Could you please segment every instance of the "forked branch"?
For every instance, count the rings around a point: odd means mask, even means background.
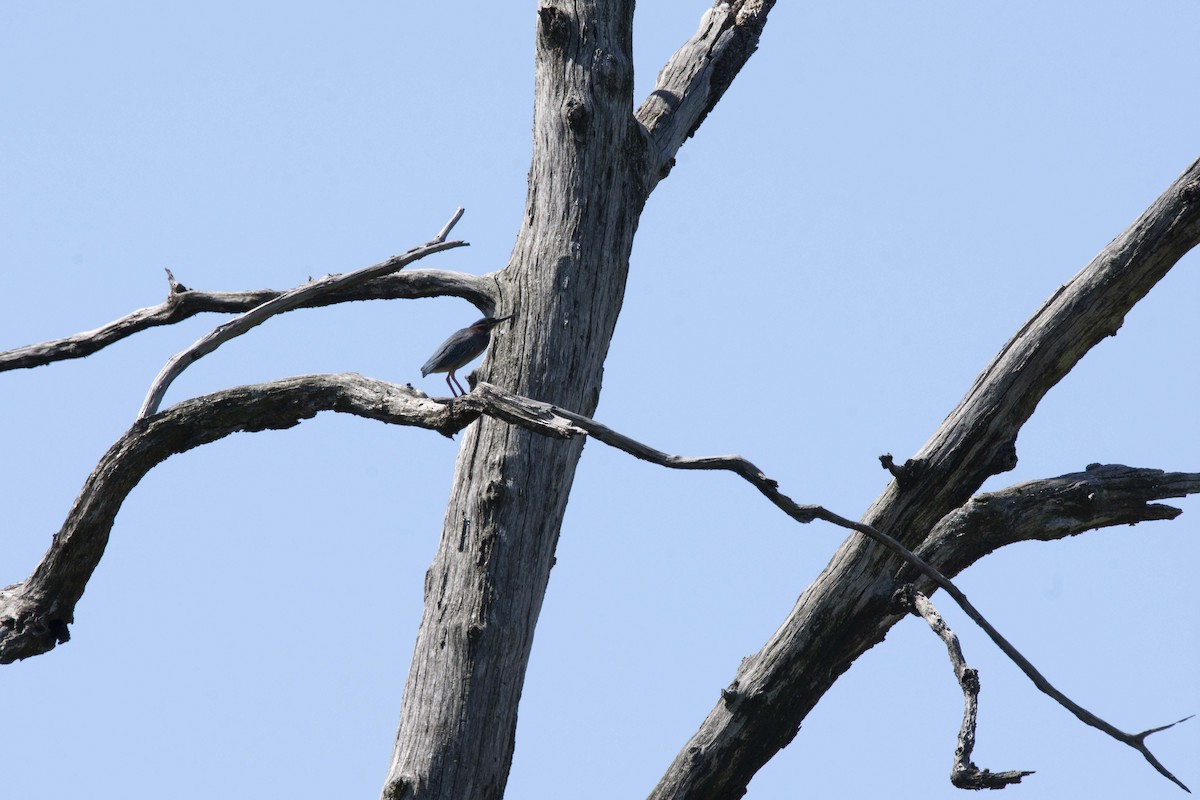
[[[203,313],[240,314],[248,312],[283,295],[283,291],[269,289],[229,292],[204,291],[182,286],[168,270],[170,289],[166,300],[158,305],[140,309],[96,329],[0,352],[0,372],[42,366],[59,361],[86,357],[144,330],[177,323]],[[356,301],[442,297],[455,297],[467,300],[485,315],[490,315],[495,307],[494,284],[489,278],[451,270],[411,269],[401,273],[384,275],[351,285],[342,285],[325,292],[307,297],[287,310],[318,307]]]
[[[704,13],[697,32],[674,53],[658,75],[654,89],[637,110],[636,119],[647,131],[652,148],[647,179],[651,188],[671,170],[675,154],[686,139],[692,136],[729,87],[735,77],[756,49],[774,0],[733,0],[733,2],[717,2]]]
[[[903,480],[894,480],[864,513],[863,524],[888,532],[908,548],[920,548],[937,522],[970,500],[988,478],[1016,466],[1016,438],[1044,396],[1101,340],[1118,332],[1128,311],[1200,240],[1200,161],[1193,162],[1137,220],[1059,290],[1021,327],[975,381],[962,400],[914,457],[903,462]],[[735,680],[771,710],[757,715],[718,702],[681,749],[650,796],[655,800],[740,797],[757,771],[792,740],[805,717],[838,677],[865,651],[883,639],[896,618],[880,613],[897,586],[892,580],[907,569],[894,550],[882,548],[857,536],[846,539],[816,580],[803,591],[791,611],[759,651],[740,663]]]
[[[881,530],[839,516],[818,505],[799,505],[779,491],[777,483],[740,455],[687,458],[654,449],[587,417],[481,383],[470,394],[441,404],[414,389],[349,374],[301,377],[220,392],[183,402],[147,419],[140,419],[106,454],[89,479],[49,551],[27,581],[0,591],[0,664],[39,654],[68,639],[74,607],[103,553],[115,515],[128,494],[146,472],[167,457],[237,432],[291,427],[323,410],[334,410],[392,423],[433,429],[449,436],[484,414],[539,433],[564,438],[585,434],[638,458],[673,469],[730,471],[745,479],[793,519],[804,524],[818,518],[859,533],[888,548],[948,594],[1039,687],[1083,721],[1138,750],[1162,774],[1186,789],[1146,748],[1144,738],[1165,726],[1137,734],[1126,734],[1075,703],[1056,689],[971,605],[963,593],[937,569]],[[1200,492],[1200,474],[1165,474],[1157,490],[1130,492],[1128,506],[1119,517],[1124,522],[1163,517],[1162,506],[1147,505],[1147,500]],[[1145,471],[1115,468],[1108,480],[1117,484]],[[1093,527],[1114,523],[1110,507],[1093,517]],[[1090,470],[1095,481],[1104,481],[1101,469]]]
[[[104,552],[115,517],[128,494],[149,470],[169,457],[236,433],[290,428],[324,410],[338,411],[390,423],[429,429],[450,436],[479,417],[482,404],[472,397],[444,404],[432,400],[418,390],[350,374],[296,377],[254,386],[239,387],[184,401],[146,419],[139,420],[106,452],[92,472],[42,560],[24,582],[0,589],[0,664],[39,655],[68,640],[75,607]],[[499,404],[492,410],[497,417],[549,436],[568,437],[581,433],[560,419],[546,420],[538,409],[530,413],[520,403]]]
[[[1161,774],[1185,790],[1191,791],[1157,760],[1144,743],[1149,734],[1171,727],[1175,723],[1135,734],[1125,732],[1076,703],[1055,687],[973,606],[963,592],[936,568],[909,550],[896,539],[870,525],[845,518],[817,505],[799,505],[779,491],[777,482],[767,477],[749,461],[737,455],[689,458],[665,453],[635,441],[592,420],[559,408],[552,408],[553,412],[564,417],[594,438],[643,460],[675,469],[726,470],[741,476],[797,522],[806,523],[814,519],[820,519],[843,528],[856,531],[890,550],[947,593],[1037,687],[1086,724],[1135,749]],[[1122,521],[1131,522],[1160,517],[1163,506],[1146,505],[1145,500],[1137,499],[1123,510]],[[1200,474],[1176,474],[1164,483],[1172,487],[1166,491],[1179,493],[1158,496],[1180,496],[1200,491]],[[1090,528],[1114,524],[1111,509],[1098,509]],[[490,394],[500,391],[485,384],[479,388]]]
[[[444,250],[468,245],[463,241],[446,241],[446,236],[463,214],[461,206],[433,240],[383,262],[348,273],[309,282],[265,302],[246,313],[218,327],[185,350],[171,357],[155,379],[139,412],[138,419],[145,419],[156,412],[169,386],[188,366],[230,340],[247,332],[272,317],[336,290],[355,286],[371,279],[393,273],[426,256]]]

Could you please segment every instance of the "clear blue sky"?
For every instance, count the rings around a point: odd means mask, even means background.
[[[742,453],[793,496],[856,518],[887,483],[876,456],[915,453],[1011,333],[1200,155],[1195,52],[1200,10],[1196,3],[784,3],[773,11],[762,46],[651,199],[637,235],[625,306],[607,365],[599,419],[658,448],[688,454]],[[530,142],[534,4],[86,3],[6,4],[0,12],[0,95],[5,119],[0,167],[0,350],[93,328],[166,296],[165,266],[188,286],[217,290],[279,288],[375,262],[430,238],[460,204],[468,211],[455,233],[473,244],[425,264],[483,274],[505,265],[522,211]],[[78,608],[70,644],[0,671],[5,796],[16,798],[375,797],[385,774],[421,603],[422,579],[434,551],[457,445],[438,435],[326,414],[291,431],[236,436],[170,460],[145,478],[120,512],[106,556]],[[589,443],[582,458],[527,678],[509,798],[643,797],[731,679],[740,659],[758,650],[844,536],[828,526],[797,527],[734,476],[670,473]],[[1199,501],[1178,520],[1106,530],[1059,543],[1021,545],[991,556],[960,577],[965,592],[1064,691],[1119,726],[1137,730],[1200,711]],[[1199,470],[1198,259],[1194,252],[1042,404],[1018,441],[1019,466],[989,488],[1106,463]],[[962,703],[940,643],[913,618],[860,660],[808,718],[794,742],[752,782],[749,797],[962,797],[947,781]],[[142,334],[85,360],[0,375],[0,586],[24,579],[42,554],[96,460],[128,426],[162,362],[222,320],[211,316]],[[170,389],[168,403],[228,386],[305,373],[353,371],[442,393],[440,375],[421,380],[418,367],[448,333],[479,316],[461,300],[363,304],[286,314],[194,366]],[[1181,798],[1139,758],[1046,700],[939,596],[983,682],[979,766],[1038,770],[1012,797]],[[639,99],[670,52],[692,33],[707,4],[642,0],[635,39]],[[1154,751],[1195,789],[1200,789],[1200,721],[1154,737]]]

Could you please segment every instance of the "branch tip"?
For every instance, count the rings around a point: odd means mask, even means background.
[[[189,291],[188,287],[177,281],[170,268],[164,268],[167,275],[169,286],[169,295],[175,295]]]
[[[461,218],[465,211],[465,207],[458,207],[450,219],[434,239],[432,240],[431,244],[439,244],[445,241],[450,232]]]
[[[436,239],[379,263],[343,274],[331,275],[315,281],[310,277],[309,282],[272,297],[239,316],[220,325],[186,349],[172,356],[156,376],[137,415],[138,420],[150,417],[157,412],[169,386],[191,363],[214,351],[227,341],[245,333],[276,315],[313,301],[336,290],[357,286],[369,280],[391,274],[428,255],[464,245],[461,241],[444,241],[444,236],[462,214],[464,209],[460,208],[439,236],[443,239]]]
[[[920,593],[910,584],[905,584],[893,595],[894,599],[902,599],[909,607],[913,614],[922,618],[946,646],[952,668],[964,695],[964,712],[956,746],[950,781],[954,787],[974,790],[985,789],[1000,789],[1019,781],[1033,771],[1016,770],[995,772],[985,769],[981,770],[970,760],[976,741],[978,702],[980,687],[978,671],[967,665],[958,637],[947,625],[927,596]]]
[[[1194,718],[1195,714],[1192,714],[1168,724],[1152,728],[1144,731],[1136,735],[1136,737],[1143,740],[1147,737],[1154,734],[1168,729]]]

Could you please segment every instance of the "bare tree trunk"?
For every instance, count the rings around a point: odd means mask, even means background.
[[[619,2],[585,2],[561,9],[546,5],[539,9],[533,157],[525,217],[508,267],[496,275],[500,313],[516,316],[501,332],[484,369],[490,381],[517,393],[591,414],[598,402],[604,361],[622,302],[632,240],[646,193],[639,156],[645,149],[644,133],[632,118],[631,0]],[[390,798],[500,798],[512,758],[516,713],[533,636],[582,442],[553,440],[483,418],[464,434],[438,552],[426,579],[424,613],[404,694],[400,727],[383,796]]]
[[[498,332],[482,374],[493,384],[445,405],[418,392],[355,376],[316,376],[230,390],[156,412],[157,400],[100,462],[43,562],[28,581],[0,590],[0,664],[42,653],[67,640],[73,609],[101,555],[120,502],[146,471],[166,457],[238,431],[288,427],[324,408],[449,432],[480,416],[464,433],[438,551],[426,578],[424,613],[405,687],[399,731],[383,793],[385,798],[501,798],[508,778],[521,690],[585,431],[645,459],[677,468],[732,469],[801,523],[818,517],[863,532],[864,525],[798,506],[743,458],[684,459],[652,450],[587,419],[598,405],[604,363],[622,303],[632,242],[646,198],[757,46],[771,0],[718,3],[703,15],[699,30],[666,64],[649,99],[633,110],[632,0],[542,0],[538,13],[533,157],[525,216],[508,266],[483,279],[430,271],[398,281],[375,281],[370,291],[409,297],[445,294],[465,297],[513,320]],[[1200,167],[1197,161],[1141,218],[1045,304],[1008,343],[918,455],[901,467],[885,462],[896,479],[863,517],[875,544],[853,534],[760,652],[748,660],[653,792],[655,798],[741,797],[756,771],[792,739],[807,713],[859,655],[879,641],[904,611],[893,599],[899,586],[929,591],[928,577],[957,597],[955,588],[932,568],[952,575],[1005,542],[1068,535],[1103,525],[1172,516],[1176,509],[1145,506],[1148,499],[1196,492],[1200,476],[1106,466],[971,501],[984,480],[1015,465],[1015,438],[1041,399],[1098,341],[1116,332],[1129,309],[1200,239]],[[0,354],[0,370],[84,355],[130,333],[216,307],[249,311],[238,324],[266,318],[273,293],[193,293],[171,279],[171,299],[90,334]],[[1034,490],[1072,493],[1072,514],[1057,508],[1050,523],[1028,500]],[[1163,774],[1183,787],[1143,746],[1155,729],[1132,735],[1108,732],[1136,748]],[[999,506],[1008,509],[1002,527],[989,533]],[[457,245],[441,241],[453,220],[428,250]]]
[[[426,577],[425,610],[405,688],[399,732],[383,794],[387,797],[501,797],[511,761],[517,708],[528,658],[582,441],[578,430],[542,425],[513,406],[503,410],[477,398],[460,399],[438,410],[420,393],[349,376],[326,376],[220,393],[155,414],[162,388],[182,367],[165,369],[138,421],[101,462],[32,579],[0,590],[0,663],[38,655],[67,640],[76,602],[101,557],[117,508],[139,477],[166,457],[241,430],[288,427],[326,407],[447,432],[486,410],[507,422],[481,419],[464,434],[437,556]],[[534,142],[525,217],[507,268],[483,279],[431,270],[369,281],[339,294],[325,283],[283,295],[275,292],[208,293],[189,290],[169,275],[170,297],[161,306],[136,312],[97,331],[0,354],[0,371],[84,356],[148,327],[175,322],[205,310],[242,311],[243,315],[181,355],[182,365],[284,308],[368,297],[459,296],[511,320],[497,337],[483,374],[503,389],[591,416],[598,402],[604,362],[623,298],[632,240],[648,194],[672,167],[678,147],[696,130],[756,48],[773,0],[738,0],[714,5],[703,14],[699,28],[660,72],[654,91],[636,111],[633,104],[632,41],[633,0],[542,0],[537,13]],[[425,250],[457,246],[443,240],[454,220]],[[549,434],[549,438],[510,426],[508,421]],[[83,554],[64,563],[62,553]]]

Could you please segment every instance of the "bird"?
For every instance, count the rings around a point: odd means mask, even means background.
[[[421,368],[422,378],[434,373],[444,372],[448,373],[446,381],[454,397],[466,393],[456,379],[454,373],[480,355],[488,346],[493,328],[500,323],[513,317],[510,315],[502,317],[487,316],[456,332],[446,339]],[[458,393],[454,392],[457,385]]]

